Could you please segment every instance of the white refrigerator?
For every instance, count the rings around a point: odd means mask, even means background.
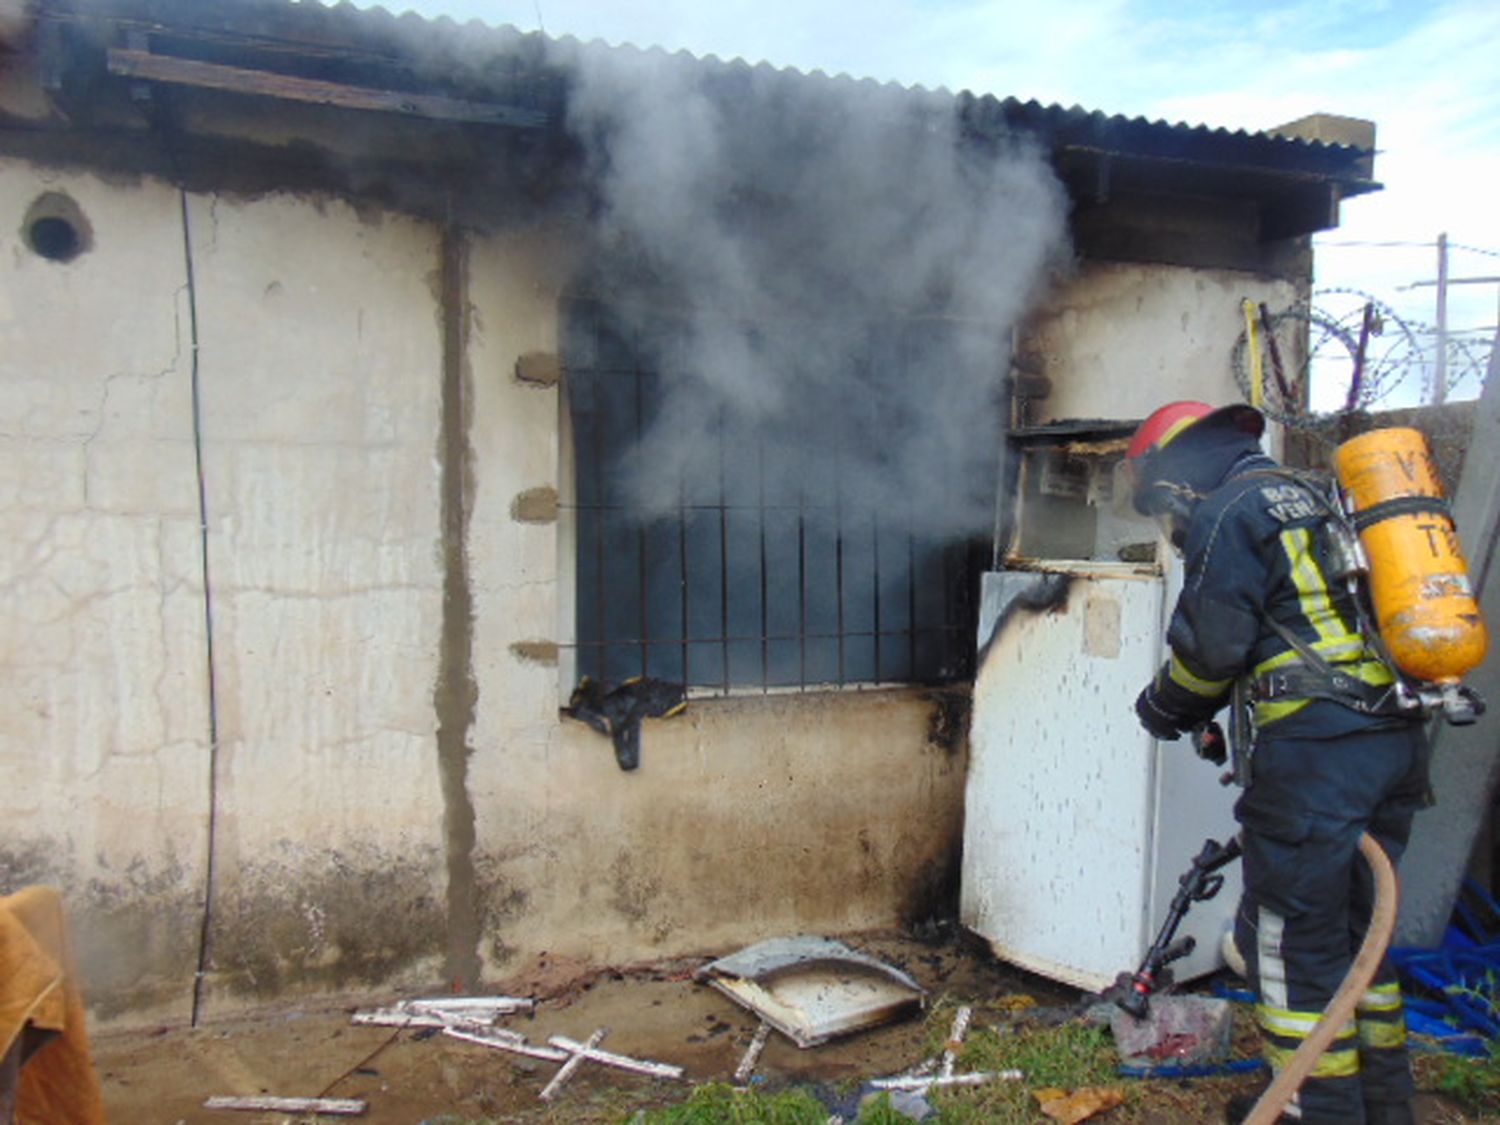
[[[1198,758],[1188,738],[1158,743],[1137,724],[1133,701],[1163,661],[1165,626],[1177,585],[1175,562],[1120,562],[1101,558],[1044,560],[1013,555],[1008,568],[985,575],[966,793],[960,920],[1007,962],[1081,989],[1099,990],[1137,967],[1166,916],[1171,899],[1206,838],[1225,842],[1237,831],[1231,808],[1240,790],[1220,783],[1224,769]],[[1237,862],[1222,870],[1225,885],[1215,898],[1194,904],[1177,934],[1195,938],[1195,952],[1170,967],[1180,982],[1210,973],[1222,965],[1221,940],[1230,927],[1242,884]],[[1155,535],[1149,524],[1123,528],[1098,481],[1080,495],[1095,497],[1097,543]],[[1055,533],[1057,509],[1051,506],[1046,529],[1031,536],[1033,548]]]

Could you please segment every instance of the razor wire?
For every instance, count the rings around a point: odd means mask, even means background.
[[[1395,392],[1421,364],[1422,349],[1417,334],[1393,309],[1373,298],[1347,291],[1320,291],[1321,300],[1305,306],[1297,305],[1272,313],[1262,305],[1236,339],[1231,355],[1231,366],[1241,394],[1278,423],[1299,428],[1323,424],[1328,417],[1375,409]]]
[[[1477,398],[1494,360],[1495,328],[1452,329],[1446,332],[1445,363],[1437,363],[1438,330],[1431,325],[1405,316],[1367,292],[1345,288],[1315,290],[1309,303],[1271,312],[1262,306],[1253,326],[1242,328],[1231,349],[1230,362],[1235,381],[1246,401],[1257,402],[1270,419],[1296,429],[1323,429],[1346,415],[1401,410]],[[1441,391],[1436,382],[1440,368],[1444,373]]]
[[[1324,463],[1338,443],[1372,426],[1387,424],[1415,426],[1427,435],[1444,485],[1451,489],[1456,483],[1471,436],[1473,404],[1496,369],[1496,327],[1447,330],[1444,363],[1437,363],[1438,331],[1433,326],[1402,315],[1369,293],[1345,287],[1315,290],[1308,303],[1273,311],[1257,306],[1231,348],[1230,365],[1242,396],[1297,436],[1298,459],[1312,465]],[[1444,372],[1441,390],[1437,386],[1438,371]]]

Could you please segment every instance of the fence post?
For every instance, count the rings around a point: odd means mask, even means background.
[[[1446,399],[1448,335],[1447,327],[1448,251],[1447,232],[1438,234],[1437,245],[1438,255],[1436,289],[1436,352],[1434,366],[1434,383],[1431,401],[1435,405],[1441,405]]]

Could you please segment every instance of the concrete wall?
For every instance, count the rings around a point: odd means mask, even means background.
[[[0,892],[44,880],[65,888],[94,1014],[118,1023],[187,1019],[202,939],[207,938],[201,1017],[333,991],[392,991],[524,974],[544,956],[620,962],[735,945],[779,932],[865,929],[928,913],[954,885],[960,831],[964,751],[928,738],[934,704],[920,690],[694,703],[684,717],[646,724],[643,768],[621,774],[607,739],[558,714],[571,578],[565,531],[545,502],[562,487],[558,390],[514,377],[520,354],[557,348],[556,302],[568,245],[558,234],[479,236],[317,197],[187,195],[159,182],[50,171],[0,158],[0,413],[0,556],[7,609],[0,688]],[[27,244],[23,215],[46,192],[68,197],[91,231],[88,248],[71,262],[46,261]]]
[[[1300,290],[1293,282],[1260,274],[1226,269],[1189,269],[1165,265],[1088,262],[1062,291],[1034,317],[1024,350],[1038,357],[1052,385],[1052,395],[1038,404],[1032,422],[1087,418],[1140,419],[1162,404],[1176,399],[1197,398],[1217,405],[1242,400],[1230,362],[1234,344],[1245,328],[1241,303],[1247,298],[1279,311],[1294,303]]]
[[[439,239],[428,225],[387,215],[357,215],[342,203],[273,196],[254,202],[192,197],[189,208],[197,293],[219,750],[216,871],[210,948],[214,997],[277,997],[289,988],[352,987],[432,978],[442,949],[444,847],[434,755],[434,679],[443,614],[438,442],[443,344],[438,295]]]
[[[474,926],[483,973],[492,977],[527,971],[539,955],[620,962],[735,945],[786,932],[859,930],[926,915],[955,884],[964,754],[927,737],[934,705],[919,690],[695,701],[682,717],[645,723],[642,768],[623,774],[608,739],[557,712],[573,682],[565,644],[571,639],[571,535],[559,387],[526,384],[513,376],[520,355],[557,349],[557,295],[566,272],[566,240],[531,234],[475,238],[469,253],[467,379],[472,395],[473,514],[468,533],[468,572],[473,595],[472,659],[478,691],[466,774],[477,846],[459,876],[472,880],[478,905]],[[561,499],[561,520],[544,516],[549,494]]]
[[[192,985],[205,880],[209,737],[204,609],[192,417],[191,350],[179,196],[159,183],[110,185],[90,176],[47,174],[6,161],[0,169],[0,439],[0,733],[0,891],[47,879],[66,888],[91,986],[108,1012],[184,1013]],[[22,241],[23,218],[38,195],[64,191],[81,207],[92,229],[92,249],[67,265],[39,258]]]
[[[328,992],[405,990],[526,976],[542,959],[622,962],[732,947],[777,933],[853,931],[926,916],[953,894],[961,838],[965,748],[931,734],[937,703],[920,689],[696,700],[682,717],[646,723],[642,769],[622,774],[607,739],[558,713],[572,680],[568,454],[558,386],[518,379],[517,358],[558,348],[557,304],[574,244],[563,228],[477,234],[309,194],[183,194],[158,180],[49,170],[6,156],[0,171],[0,570],[6,614],[0,637],[0,892],[42,880],[65,888],[95,1015],[122,1023],[189,1018],[200,956],[209,969],[196,1005],[202,1018]],[[1234,398],[1228,363],[1243,296],[1287,304],[1292,286],[1246,273],[1090,263],[1038,318],[1032,335],[1054,389],[1039,418],[1138,417],[1169,397]],[[27,212],[48,194],[77,210],[86,246],[71,262],[48,261],[27,244]]]

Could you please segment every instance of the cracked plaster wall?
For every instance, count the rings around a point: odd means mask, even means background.
[[[610,740],[557,712],[574,681],[566,643],[572,636],[571,456],[559,385],[524,382],[513,375],[520,356],[557,349],[557,299],[565,275],[566,242],[535,233],[477,238],[470,255],[475,486],[469,557],[474,594],[474,658],[479,691],[468,778],[477,822],[474,874],[479,896],[480,955],[487,976],[523,975],[540,959],[563,957],[617,963],[717,949],[789,932],[849,932],[927,916],[953,884],[961,826],[964,754],[928,740],[933,704],[916,690],[696,701],[678,718],[644,724],[642,767],[628,774],[617,769]],[[555,488],[561,504],[556,524],[514,518],[516,497]],[[531,658],[533,641],[563,641],[557,665]]]
[[[516,360],[525,353],[554,351],[567,240],[543,230],[521,235],[465,235],[462,255],[446,260],[442,231],[418,221],[293,193],[250,199],[191,194],[187,202],[196,295],[217,727],[215,871],[204,1018],[331,993],[441,987],[456,926],[488,981],[558,956],[621,961],[717,948],[793,930],[849,930],[895,923],[951,884],[960,828],[963,754],[927,740],[932,707],[921,692],[696,702],[685,717],[646,725],[642,770],[623,775],[607,739],[558,714],[571,682],[566,429],[557,388],[517,380]],[[167,184],[45,172],[9,159],[0,162],[0,562],[8,626],[0,631],[0,891],[44,879],[64,887],[78,937],[85,985],[95,1016],[116,1024],[188,1019],[193,1001],[209,842],[209,685],[192,411],[192,356],[180,195]],[[453,854],[452,758],[441,759],[435,683],[444,662],[472,670],[478,701],[459,734],[472,849]],[[50,262],[23,242],[17,224],[42,191],[62,191],[79,203],[94,232],[94,247],[70,264]],[[443,461],[468,459],[468,541],[458,556],[442,548]],[[473,617],[444,634],[445,570],[461,559]],[[516,518],[516,498],[556,490],[561,518]],[[452,261],[466,268],[458,294],[464,331],[445,318]],[[444,394],[463,396],[460,430],[444,429]],[[475,896],[472,917],[453,911],[453,892]]]
[[[678,718],[644,723],[642,766],[629,774],[617,769],[609,740],[571,721],[512,744],[504,756],[486,753],[485,731],[500,718],[482,706],[473,775],[480,826],[476,869],[485,909],[481,952],[490,976],[527,975],[538,960],[568,958],[616,964],[684,954],[723,953],[756,940],[793,933],[849,933],[926,920],[941,913],[945,895],[955,892],[966,755],[928,740],[931,704],[914,691],[699,700]]]
[[[439,975],[445,882],[432,694],[442,613],[438,440],[443,345],[435,278],[439,265],[439,235],[430,225],[378,213],[359,215],[342,203],[279,195],[248,202],[193,196],[191,217],[197,273],[220,751],[219,863],[211,941],[211,999],[217,1008],[310,990],[421,982]]]
[[[190,356],[178,196],[165,186],[142,184],[124,192],[91,176],[44,173],[6,161],[0,167],[0,405],[0,589],[6,626],[0,632],[0,889],[45,880],[67,888],[81,961],[109,1007],[124,1005],[164,1017],[186,1015],[196,957],[196,919],[203,884],[208,723],[199,540],[191,417]],[[95,248],[70,264],[43,260],[22,241],[21,220],[34,197],[62,190],[79,202],[94,227]]]
[[[1034,316],[1025,349],[1034,353],[1052,382],[1053,393],[1041,403],[1035,422],[1088,418],[1141,419],[1162,404],[1187,397],[1225,404],[1241,398],[1229,360],[1235,341],[1244,330],[1242,300],[1265,301],[1274,313],[1293,304],[1299,286],[1287,280],[1227,269],[1189,269],[1170,265],[1087,262],[1049,305]]]
[[[437,495],[441,337],[434,286],[439,237],[428,225],[287,195],[242,202],[197,195],[187,201],[196,283],[219,742],[217,854],[207,1012],[296,991],[432,978],[440,957],[444,879],[432,694],[442,596]],[[46,172],[6,159],[0,174],[0,264],[10,274],[0,292],[0,565],[8,626],[0,634],[0,794],[0,891],[43,880],[65,887],[91,1006],[101,1018],[184,1019],[190,1012],[208,861],[210,703],[192,402],[192,354],[181,196],[161,183]],[[71,262],[46,261],[26,245],[21,219],[32,199],[49,190],[72,196],[92,226],[93,246]]]

